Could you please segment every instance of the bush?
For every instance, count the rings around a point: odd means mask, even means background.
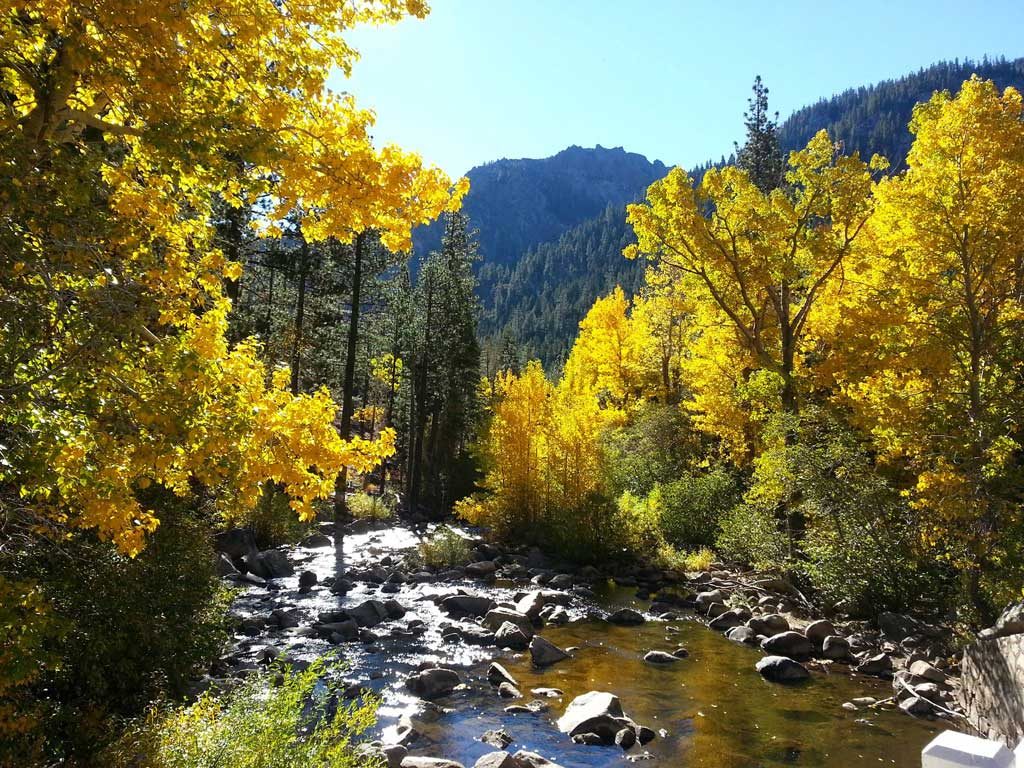
[[[785,570],[789,563],[785,532],[780,527],[774,509],[758,503],[742,503],[726,512],[719,522],[719,531],[716,543],[719,552],[728,559],[752,565],[757,568],[767,570]]]
[[[462,536],[447,526],[440,526],[425,540],[420,543],[418,550],[418,559],[423,565],[433,568],[449,568],[469,564],[471,557],[471,548],[469,542]]]
[[[48,760],[85,761],[110,740],[112,718],[138,716],[154,698],[183,695],[193,679],[219,655],[227,636],[225,615],[230,595],[216,573],[208,526],[195,519],[195,513],[167,494],[148,500],[160,513],[161,523],[146,549],[134,559],[118,554],[111,544],[97,541],[93,534],[81,533],[57,547],[44,541],[23,550],[17,562],[2,562],[2,568],[33,575],[50,619],[61,626],[61,638],[41,650],[50,658],[29,686],[41,710],[40,731],[23,734],[24,740],[43,738]]]
[[[148,768],[289,768],[373,768],[379,761],[356,751],[354,739],[374,724],[376,701],[340,706],[340,690],[324,677],[329,670],[322,658],[302,672],[270,672],[248,678],[243,684],[220,697],[207,693],[191,706],[166,710],[153,710],[148,718],[130,731],[107,756],[107,763],[117,768],[144,765]]]
[[[723,468],[715,468],[702,474],[688,473],[679,479],[664,485],[661,490],[662,510],[660,524],[666,540],[674,546],[686,548],[701,548],[714,544],[721,517],[738,504],[743,496],[741,486],[735,475]]]
[[[687,414],[678,406],[646,402],[639,406],[633,419],[629,424],[610,433],[605,439],[610,469],[609,485],[617,495],[627,491],[644,496],[657,484],[668,484],[706,455],[708,448],[700,434],[694,430]]]
[[[359,492],[350,496],[347,500],[347,507],[351,515],[357,519],[387,520],[394,515],[394,504],[389,500],[377,495],[373,495],[363,492]]]
[[[246,524],[252,528],[259,549],[265,549],[298,542],[314,529],[311,523],[301,521],[290,505],[289,497],[269,484],[265,488],[256,507],[250,511],[244,520],[238,522]]]

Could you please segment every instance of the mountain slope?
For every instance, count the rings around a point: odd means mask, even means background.
[[[552,365],[563,359],[576,335],[578,323],[596,298],[620,284],[628,294],[642,283],[643,264],[623,259],[621,249],[632,240],[632,231],[625,223],[625,205],[607,207],[599,215],[568,230],[555,240],[523,249],[521,259],[483,265],[480,270],[484,313],[480,326],[482,336],[496,345],[504,336],[519,342],[524,354]],[[847,152],[858,151],[865,157],[877,152],[889,158],[893,172],[901,169],[913,138],[907,128],[915,104],[931,97],[936,90],[956,91],[974,72],[1004,88],[1011,85],[1024,91],[1024,59],[979,62],[942,62],[905,77],[847,91],[794,112],[780,127],[780,141],[785,151],[802,147],[822,127],[844,144]],[[698,175],[711,166],[706,165],[697,170]]]

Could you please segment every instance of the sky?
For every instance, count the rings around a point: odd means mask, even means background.
[[[728,154],[743,132],[742,116],[755,74],[760,74],[770,90],[770,107],[783,118],[794,110],[845,89],[900,76],[942,59],[1024,56],[1024,0],[861,0],[857,3],[784,1],[594,0],[434,0],[426,20],[407,19],[392,27],[353,29],[348,38],[363,55],[349,80],[334,74],[331,88],[353,93],[360,105],[376,111],[375,142],[400,144],[456,176],[481,163],[501,158],[547,157],[570,145],[621,147],[673,165],[690,166]]]

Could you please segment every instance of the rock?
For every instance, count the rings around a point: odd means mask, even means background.
[[[645,745],[651,741],[657,736],[654,730],[646,726],[638,726],[636,729],[637,740],[641,745]]]
[[[871,676],[888,677],[892,675],[893,669],[893,665],[891,657],[884,653],[880,653],[865,660],[858,665],[854,670],[858,673]]]
[[[489,611],[484,617],[483,624],[492,630],[497,632],[505,622],[509,622],[519,628],[528,639],[533,636],[534,632],[532,621],[525,613],[499,606]]]
[[[247,557],[256,555],[258,551],[253,531],[247,528],[234,528],[217,533],[214,537],[214,551],[228,555],[231,559],[243,559]]]
[[[726,598],[725,593],[719,589],[707,591],[697,594],[695,601],[698,609],[706,613],[709,607],[714,603],[723,603]]]
[[[830,635],[825,638],[822,644],[822,655],[828,659],[840,661],[851,659],[850,643],[844,638],[836,635]]]
[[[532,621],[536,621],[539,617],[542,610],[548,602],[543,592],[539,591],[534,591],[527,594],[516,603],[516,610],[525,615]]]
[[[300,542],[300,545],[307,548],[324,548],[331,547],[333,543],[332,539],[327,535],[323,533],[312,533],[303,538]]]
[[[653,664],[670,664],[679,661],[678,657],[666,652],[654,650],[645,654],[644,659],[645,662]]]
[[[517,764],[515,758],[503,749],[497,751],[488,753],[477,759],[473,768],[517,768]]]
[[[1024,601],[1022,601],[1008,606],[1000,616],[996,623],[991,629],[987,631],[987,637],[995,638],[1024,633]]]
[[[339,640],[332,640],[332,642],[337,642],[349,640],[354,640],[358,638],[359,630],[358,625],[353,620],[350,620],[318,624],[314,627],[319,635],[331,638],[338,636]]]
[[[688,650],[684,647],[680,646],[673,651],[672,655],[679,659],[688,658],[689,654]]]
[[[499,697],[503,698],[514,699],[522,698],[522,695],[518,688],[507,682],[502,682],[499,687],[498,690]]]
[[[439,758],[407,755],[400,764],[400,768],[465,768],[462,764],[455,761]]]
[[[804,666],[793,659],[777,655],[769,655],[758,661],[755,667],[762,676],[769,681],[781,683],[790,683],[802,681],[809,678],[810,674]]]
[[[726,633],[726,637],[732,641],[748,645],[758,645],[758,636],[756,632],[748,626],[739,626],[731,629]]]
[[[627,626],[632,626],[644,624],[646,620],[642,614],[635,610],[628,608],[622,608],[608,615],[606,619],[609,623]]]
[[[240,573],[231,558],[226,553],[218,553],[215,561],[218,575],[222,577],[231,576],[236,576]]]
[[[590,733],[598,735],[603,743],[612,744],[617,733],[624,728],[634,728],[635,724],[624,715],[619,698],[611,693],[596,691],[592,691],[575,698],[569,705],[562,716],[557,722],[558,729],[571,737]]]
[[[918,623],[909,616],[888,612],[883,612],[877,616],[877,623],[882,633],[888,638],[897,642],[910,635],[914,634],[918,631],[919,627]]]
[[[580,569],[577,575],[581,580],[592,583],[598,581],[602,578],[599,570],[595,567],[591,565],[587,565]]]
[[[477,577],[486,577],[493,576],[497,569],[497,567],[494,561],[485,560],[471,563],[465,567],[465,572],[468,576]]]
[[[582,733],[571,737],[572,742],[576,744],[594,746],[600,746],[604,744],[604,739],[599,735],[595,733]]]
[[[361,627],[370,628],[375,626],[389,617],[388,610],[383,602],[376,600],[368,600],[352,608],[345,609],[345,612]]]
[[[460,678],[455,671],[443,668],[430,668],[422,671],[409,677],[406,682],[406,686],[415,694],[421,698],[429,700],[445,696],[453,692],[456,686],[460,685]]]
[[[308,589],[317,583],[318,579],[317,575],[314,571],[306,570],[300,573],[298,583],[299,589]]]
[[[535,688],[530,690],[533,695],[549,698],[560,698],[565,694],[561,689],[545,687]]]
[[[629,749],[635,745],[637,740],[635,730],[631,728],[624,728],[617,732],[614,739],[616,744],[625,751]]]
[[[247,569],[252,573],[264,579],[279,578],[293,575],[294,569],[283,551],[272,549],[248,555],[244,558]]]
[[[750,617],[748,616],[744,617],[742,612],[739,608],[726,611],[718,616],[709,623],[709,628],[722,632],[739,627]]]
[[[568,611],[563,607],[556,605],[544,619],[550,624],[559,625],[568,623],[570,619]]]
[[[513,739],[511,735],[502,729],[487,730],[481,737],[481,742],[500,749],[504,749],[513,743]]]
[[[282,629],[294,628],[299,626],[299,613],[293,610],[277,609],[270,614],[270,622]]]
[[[381,750],[387,762],[388,768],[400,768],[402,760],[407,756],[408,750],[405,746],[398,744],[392,744],[390,745],[384,745]]]
[[[523,632],[520,628],[510,622],[505,622],[494,635],[496,645],[501,648],[506,648],[514,650],[525,650],[530,645],[530,637]]]
[[[394,599],[391,599],[384,601],[384,607],[388,617],[394,619],[398,619],[404,617],[406,613],[406,609]]]
[[[920,678],[935,683],[941,684],[946,682],[948,676],[941,670],[924,660],[917,660],[910,665],[908,670],[913,677]]]
[[[835,628],[831,622],[827,620],[819,620],[813,622],[806,627],[804,631],[805,636],[815,647],[822,647],[825,639],[830,636],[836,636],[836,632]]]
[[[790,626],[786,618],[778,614],[768,614],[764,616],[751,618],[746,625],[760,635],[770,636],[790,630]]]
[[[519,684],[502,665],[496,662],[492,662],[489,666],[486,674],[489,682],[493,685],[500,685],[503,681],[515,686]]]
[[[925,717],[933,713],[934,709],[932,704],[927,699],[916,696],[912,696],[900,702],[899,706],[902,711],[915,717]]]
[[[441,601],[440,606],[444,611],[450,614],[483,617],[497,605],[490,597],[458,594],[446,597]]]
[[[519,750],[512,756],[518,768],[562,768],[557,764],[548,760],[536,753],[524,750]]]
[[[574,577],[569,574],[558,574],[551,579],[547,584],[554,589],[568,589],[573,585]]]
[[[570,657],[569,654],[538,635],[535,635],[530,642],[529,647],[530,652],[533,663],[537,666],[547,666]]]
[[[769,654],[794,658],[805,658],[811,655],[813,647],[808,639],[800,633],[792,631],[785,631],[767,638],[761,643],[761,648]]]

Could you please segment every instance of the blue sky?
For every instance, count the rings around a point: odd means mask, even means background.
[[[354,92],[360,104],[377,111],[376,141],[398,143],[456,175],[475,165],[502,157],[546,157],[571,144],[621,146],[673,165],[689,166],[727,153],[742,133],[742,116],[754,74],[761,74],[770,89],[771,107],[783,117],[801,106],[849,87],[905,74],[938,60],[988,55],[1024,56],[1024,0],[958,1],[765,2],[657,0],[634,2],[603,0],[434,0],[427,20],[406,20],[394,27],[355,29],[349,38],[363,54],[351,79],[332,78],[332,88]]]

